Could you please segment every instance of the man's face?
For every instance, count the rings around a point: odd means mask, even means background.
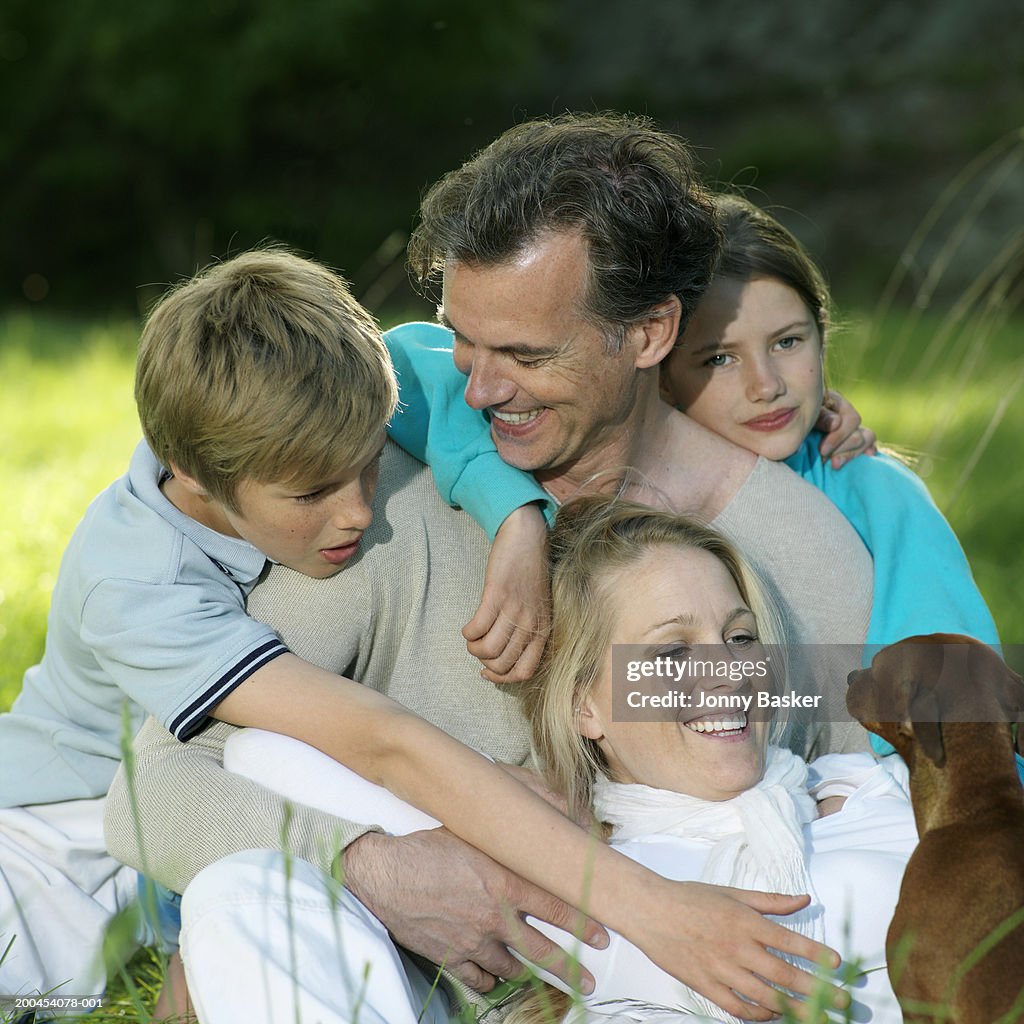
[[[531,246],[509,263],[487,267],[450,261],[445,267],[442,320],[454,333],[454,357],[458,369],[469,377],[464,396],[471,407],[485,411],[490,419],[492,437],[503,460],[525,471],[564,470],[602,448],[635,406],[638,376],[629,341],[618,356],[607,354],[603,333],[581,315],[588,264],[587,245],[574,231],[542,234]]]

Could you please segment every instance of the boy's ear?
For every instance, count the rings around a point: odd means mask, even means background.
[[[681,314],[681,303],[677,296],[673,295],[651,309],[646,319],[635,325],[633,329],[636,333],[635,364],[640,369],[657,366],[666,358],[677,341]]]
[[[169,467],[174,478],[179,481],[180,485],[190,493],[199,497],[208,497],[208,492],[196,479],[185,472],[178,466],[174,462],[170,462]]]
[[[576,706],[576,727],[579,734],[586,738],[597,741],[603,738],[604,732],[602,724],[590,699],[586,699]]]

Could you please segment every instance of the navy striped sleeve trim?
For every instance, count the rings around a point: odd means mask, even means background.
[[[201,697],[194,701],[172,720],[168,729],[177,739],[184,742],[200,731],[206,723],[210,711],[243,682],[259,669],[281,655],[289,652],[288,648],[276,637],[250,652],[217,680],[210,687]]]

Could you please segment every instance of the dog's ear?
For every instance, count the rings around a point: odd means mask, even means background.
[[[1024,679],[1007,666],[1002,665],[1003,670],[997,690],[1000,706],[1007,716],[1008,722],[1017,724],[1017,733],[1015,746],[1017,753],[1024,755]]]
[[[914,687],[909,704],[910,721],[902,723],[916,740],[923,753],[938,767],[943,767],[945,758],[939,710],[939,701],[934,691],[928,686],[919,684]]]

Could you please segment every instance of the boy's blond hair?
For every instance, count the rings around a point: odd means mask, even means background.
[[[356,302],[343,278],[318,264],[278,248],[264,248],[213,265],[168,293],[151,312],[141,336],[136,372],[135,395],[143,432],[158,461],[193,476],[213,498],[237,512],[236,488],[244,480],[285,483],[299,491],[330,481],[343,469],[356,466],[368,456],[397,403],[397,388],[390,359],[374,318]]]

